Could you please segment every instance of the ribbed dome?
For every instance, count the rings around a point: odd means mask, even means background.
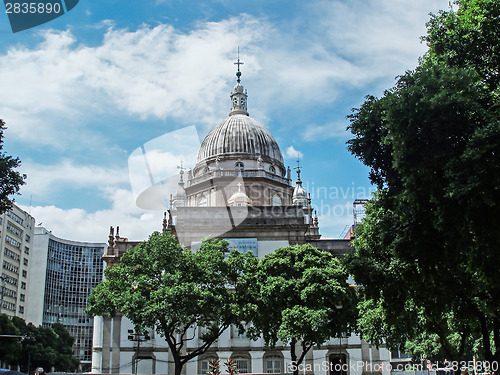
[[[272,135],[265,127],[255,120],[248,116],[243,114],[232,114],[211,130],[202,143],[197,156],[197,165],[203,162],[207,162],[214,159],[218,156],[223,157],[230,157],[232,156],[245,158],[247,156],[252,159],[259,155],[263,160],[283,166],[283,157],[277,143]]]

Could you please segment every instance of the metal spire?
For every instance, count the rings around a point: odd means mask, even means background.
[[[293,168],[297,171],[298,179],[298,180],[296,181],[301,182],[300,178],[300,174],[301,172],[300,168],[302,168],[302,166],[300,166],[300,161],[301,160],[297,159],[297,166]]]
[[[237,78],[237,82],[240,83],[241,81],[240,77],[241,77],[240,65],[243,65],[244,63],[240,61],[239,46],[238,49],[238,55],[237,62],[234,63],[234,65],[237,65],[238,69],[236,74]]]

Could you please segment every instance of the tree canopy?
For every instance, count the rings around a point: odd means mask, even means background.
[[[333,337],[340,337],[352,329],[356,320],[355,311],[355,291],[346,282],[348,275],[338,259],[328,252],[317,249],[309,245],[296,245],[278,249],[272,253],[267,255],[258,262],[249,263],[245,275],[245,282],[238,285],[247,292],[242,294],[248,303],[243,314],[250,325],[246,335],[255,339],[262,337],[267,345],[273,347],[280,341],[290,346],[293,373],[298,374],[298,367],[311,347],[325,342]],[[300,344],[301,351],[296,353],[296,344]]]
[[[67,330],[62,324],[58,323],[53,324],[52,327],[37,327],[30,323],[28,324],[22,319],[14,316],[11,320],[6,314],[0,314],[0,334],[5,335],[13,335],[21,337],[0,337],[0,358],[2,362],[7,363],[13,366],[19,365],[22,371],[28,373],[36,367],[42,367],[48,369],[54,368],[57,371],[72,372],[78,370],[79,364],[79,360],[74,356],[72,348],[74,341]]]
[[[500,191],[500,121],[498,83],[500,33],[499,2],[490,0],[460,0],[458,11],[441,12],[428,23],[428,34],[424,39],[431,47],[416,69],[400,76],[394,88],[386,91],[381,98],[369,97],[350,117],[350,129],[355,137],[348,141],[348,149],[370,167],[370,178],[379,190],[367,208],[367,216],[356,231],[355,251],[346,258],[346,264],[358,283],[363,285],[365,298],[362,302],[359,325],[365,336],[376,343],[386,339],[391,347],[403,347],[415,354],[435,355],[441,350],[448,359],[460,360],[472,349],[490,362],[500,360],[500,283],[498,276],[500,261]],[[421,341],[423,331],[428,340]]]
[[[119,264],[105,269],[105,281],[101,282],[92,292],[89,298],[89,312],[94,315],[113,314],[119,311],[131,321],[139,331],[153,327],[167,342],[175,364],[175,374],[179,375],[185,362],[205,352],[216,339],[232,324],[238,321],[237,293],[232,292],[238,283],[247,259],[254,257],[250,253],[243,255],[234,250],[228,254],[228,242],[216,240],[203,242],[199,250],[195,252],[181,247],[170,233],[154,232],[148,240],[129,250],[123,255]],[[193,330],[198,330],[201,345],[185,353],[186,342],[194,339]]]
[[[26,175],[22,175],[16,170],[21,164],[19,158],[14,158],[6,154],[3,150],[4,129],[6,129],[5,122],[0,118],[0,214],[8,210],[11,206],[13,201],[10,197],[13,195],[18,193],[20,188],[25,182]]]

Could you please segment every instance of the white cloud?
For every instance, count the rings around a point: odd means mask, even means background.
[[[295,159],[303,159],[303,153],[299,151],[295,150],[296,149],[292,146],[289,146],[286,150],[286,154],[288,158]]]
[[[28,177],[26,183],[22,188],[23,195],[45,196],[49,194],[54,193],[61,189],[69,187],[72,189],[87,188],[95,188],[102,189],[112,186],[117,186],[129,183],[129,177],[126,169],[101,167],[96,165],[75,165],[70,159],[65,159],[56,164],[50,165],[43,165],[33,162],[24,162],[20,172],[27,172]]]
[[[108,29],[101,45],[95,46],[80,45],[70,31],[46,31],[41,34],[43,41],[33,49],[18,46],[12,47],[0,59],[0,80],[6,89],[0,92],[0,113],[11,123],[12,136],[25,141],[58,145],[73,132],[81,133],[83,123],[92,123],[93,119],[86,118],[87,114],[112,113],[122,113],[145,119],[151,117],[163,119],[170,117],[213,125],[222,115],[224,108],[216,104],[228,94],[227,78],[238,43],[243,48],[251,42],[256,43],[268,25],[264,22],[245,15],[218,22],[209,22],[201,24],[190,33],[182,33],[167,25],[152,27],[145,25],[134,31]]]
[[[419,43],[419,36],[425,33],[425,23],[429,11],[446,5],[448,1],[427,1],[378,0],[367,3],[359,0],[353,2],[327,1],[312,2],[305,14],[298,15],[303,26],[295,30],[288,25],[286,29],[280,29],[266,21],[247,15],[242,15],[217,22],[200,22],[191,32],[182,32],[164,23],[154,27],[145,25],[134,31],[114,29],[111,22],[100,45],[91,46],[80,43],[70,31],[45,31],[41,33],[43,41],[32,49],[16,46],[0,57],[0,81],[5,89],[0,92],[0,111],[13,130],[13,136],[23,140],[60,146],[67,137],[77,140],[84,129],[83,125],[94,122],[87,114],[112,113],[130,115],[137,118],[175,118],[212,126],[226,114],[227,108],[221,106],[220,98],[226,98],[232,84],[230,70],[239,44],[245,62],[243,80],[260,88],[255,100],[261,109],[278,104],[295,105],[316,101],[327,103],[335,100],[341,91],[379,79],[392,82],[394,76],[416,65],[418,56],[425,52],[426,46]]]
[[[323,140],[334,138],[348,138],[350,134],[346,129],[348,122],[336,122],[329,124],[321,125],[311,124],[305,127],[302,133],[303,139],[306,141],[317,141],[318,139]]]
[[[106,242],[110,226],[120,226],[121,235],[132,240],[145,240],[154,231],[161,231],[163,215],[162,211],[144,211],[137,208],[133,195],[129,190],[121,189],[113,189],[109,194],[109,198],[113,203],[112,208],[91,213],[83,209],[63,209],[53,206],[38,206],[32,207],[20,206],[24,210],[29,211],[36,221],[59,237],[71,240],[89,242]]]

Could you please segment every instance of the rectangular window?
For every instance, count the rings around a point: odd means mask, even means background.
[[[27,258],[23,258],[23,262],[24,266],[28,266],[28,259]]]
[[[26,278],[27,276],[27,271],[26,270],[22,270],[22,277]]]
[[[27,241],[29,244],[30,240],[30,237],[27,233],[25,236],[26,243]]]
[[[25,291],[26,287],[26,283],[25,282],[21,282],[21,289],[24,289]]]
[[[19,267],[15,266],[9,262],[5,261],[3,263],[3,268],[12,272],[17,273],[18,273],[19,269]]]
[[[20,294],[20,301],[24,302],[25,300],[25,294]]]
[[[19,306],[19,313],[23,314],[24,312],[24,306]]]
[[[23,219],[19,217],[19,216],[15,214],[11,211],[8,211],[7,214],[7,216],[11,218],[12,220],[21,225],[23,224]]]
[[[2,273],[2,278],[8,283],[13,285],[17,285],[17,280],[14,278],[4,273]]]
[[[18,262],[19,262],[20,258],[20,256],[13,251],[7,248],[4,248],[4,254],[9,257]]]
[[[10,237],[11,236],[6,235],[5,240],[8,243],[12,246],[18,248],[20,248],[21,243]]]
[[[244,373],[249,373],[249,360],[246,358],[236,358],[235,361],[238,372],[243,374]]]
[[[281,359],[278,357],[273,357],[275,356],[266,358],[266,372],[269,373],[281,373]]]
[[[8,222],[6,227],[7,229],[7,230],[16,235],[19,237],[23,236],[22,235],[22,230],[21,230],[15,226]]]
[[[25,246],[24,253],[29,255],[30,250],[27,246],[26,248]]]

